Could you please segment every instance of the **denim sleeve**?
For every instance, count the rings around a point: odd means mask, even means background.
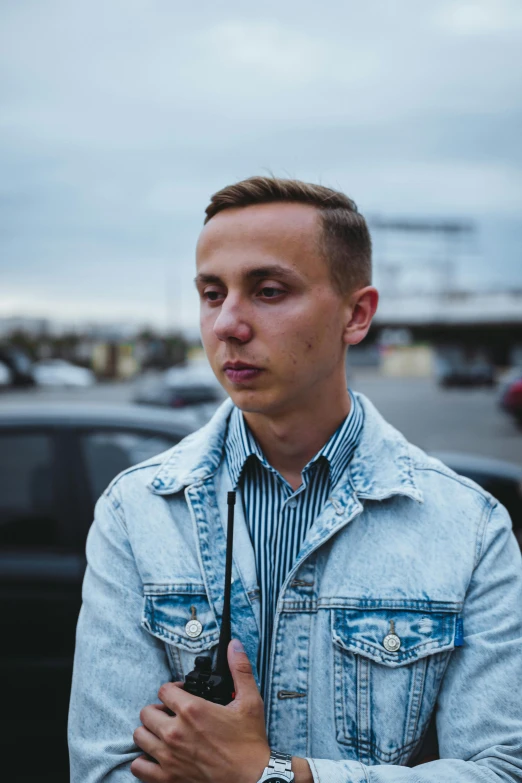
[[[440,759],[411,768],[394,765],[364,766],[356,761],[335,761],[324,759],[308,759],[315,783],[450,783],[522,783],[522,563],[520,551],[511,529],[511,520],[505,508],[498,503],[490,504],[488,500],[484,522],[477,544],[476,565],[468,588],[463,612],[464,628],[464,646],[454,651],[439,694],[436,717]]]
[[[148,704],[158,702],[157,693],[162,684],[171,679],[164,645],[140,627],[143,602],[142,583],[138,572],[114,486],[110,493],[102,495],[95,508],[95,518],[87,540],[87,567],[83,587],[83,603],[78,622],[68,732],[72,783],[129,783],[136,780],[130,771],[130,764],[140,753],[133,741],[133,732],[140,724],[139,711]]]

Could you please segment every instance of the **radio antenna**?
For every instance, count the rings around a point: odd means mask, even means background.
[[[215,669],[215,673],[224,677],[227,676],[231,678],[228,662],[227,651],[229,643],[231,639],[231,594],[232,560],[234,520],[234,510],[236,499],[236,491],[231,491],[227,493],[228,516],[227,529],[224,601],[219,641]]]
[[[231,637],[231,592],[234,509],[236,497],[235,491],[230,491],[227,496],[228,514],[224,595],[222,619],[215,667],[212,671],[212,655],[203,655],[196,657],[194,669],[186,675],[184,689],[193,694],[215,703],[225,705],[229,704],[235,697],[233,680],[228,662],[227,652]]]

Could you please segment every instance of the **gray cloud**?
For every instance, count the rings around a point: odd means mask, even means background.
[[[217,5],[206,1],[184,8],[167,0],[69,3],[64,0],[4,4],[0,10],[1,115],[0,120],[0,270],[3,282],[0,313],[24,311],[109,318],[116,313],[159,321],[180,316],[186,323],[195,321],[196,302],[191,287],[193,249],[208,197],[214,190],[238,178],[265,171],[318,181],[345,189],[367,213],[432,215],[475,218],[481,228],[482,260],[461,271],[464,279],[482,286],[491,281],[522,285],[521,245],[522,161],[519,141],[522,122],[522,14],[518,0],[441,0],[421,7],[416,1],[357,3],[267,2],[260,8],[232,1]],[[176,314],[170,303],[168,285],[184,302]]]

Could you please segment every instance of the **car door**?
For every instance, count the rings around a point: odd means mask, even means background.
[[[76,429],[75,434],[77,454],[76,460],[81,467],[77,478],[81,486],[82,502],[82,531],[85,538],[93,518],[94,507],[97,500],[113,479],[122,471],[170,448],[178,442],[185,433],[180,434],[143,430],[131,427],[93,426],[88,428]]]
[[[81,584],[85,564],[75,519],[75,503],[67,435],[58,429],[32,428],[5,429],[0,432],[0,609],[2,620],[2,643],[0,647],[0,691],[4,708],[0,714],[2,739],[11,750],[3,764],[12,765],[9,780],[17,779],[17,773],[41,770],[43,757],[52,749],[55,780],[67,780],[66,726],[74,644],[74,632],[81,600]]]

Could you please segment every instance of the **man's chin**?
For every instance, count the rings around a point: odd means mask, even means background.
[[[257,396],[251,393],[247,395],[246,393],[229,393],[232,401],[236,407],[245,413],[261,413],[264,411],[265,407],[260,400],[255,398]]]
[[[227,390],[232,401],[243,413],[248,413],[271,416],[281,413],[285,406],[283,401],[274,396],[259,391],[249,390],[245,390],[240,391],[234,390]]]

